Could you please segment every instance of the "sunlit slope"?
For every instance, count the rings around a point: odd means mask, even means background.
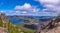
[[[7,29],[9,33],[34,33],[36,31],[34,30],[28,29],[23,27],[22,25],[18,25],[14,24],[10,21],[8,17],[3,14],[2,14],[0,18],[0,27],[2,27],[2,25],[4,29],[5,27]],[[4,20],[4,24],[3,22]],[[1,17],[2,17],[2,18],[1,19]],[[3,25],[4,25],[5,26],[3,26]]]
[[[36,31],[34,30],[33,30],[25,28],[21,25],[16,25],[11,23],[11,22],[10,20],[6,27],[10,33],[22,33],[20,32],[27,33],[34,33]]]
[[[0,17],[1,15],[0,20],[0,27],[5,28],[7,29],[9,33],[20,33],[21,31],[19,27],[14,25],[14,23],[13,25],[7,16],[4,15],[6,14],[1,14]],[[3,25],[4,25],[4,26],[3,27]]]
[[[0,27],[3,27],[3,23],[1,17],[0,18]]]

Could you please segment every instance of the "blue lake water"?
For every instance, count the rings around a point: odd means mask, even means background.
[[[14,24],[20,24],[25,22],[23,20],[19,20],[13,17],[9,17],[10,21]]]
[[[10,21],[14,24],[19,24],[24,23],[24,20],[19,20],[13,17],[9,17]],[[45,21],[53,19],[52,18],[46,19],[47,18],[43,19],[41,18],[43,17],[38,17],[39,19],[40,20],[44,22]]]

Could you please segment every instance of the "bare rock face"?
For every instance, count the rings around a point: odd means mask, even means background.
[[[0,27],[0,33],[8,33],[8,30],[4,29],[6,28]]]
[[[60,33],[60,19],[56,19],[59,20],[58,23],[55,24],[57,24],[56,27],[55,27],[52,29],[46,30],[48,31],[45,30],[40,33]]]
[[[60,33],[60,16],[56,17],[58,18],[52,19],[44,28],[43,26],[41,30],[43,30],[39,32],[44,33]]]
[[[60,33],[60,27],[56,27],[56,28],[46,31],[40,32],[43,33]]]

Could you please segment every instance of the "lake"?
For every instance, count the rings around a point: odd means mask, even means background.
[[[20,24],[25,22],[23,20],[19,20],[13,17],[9,17],[10,21],[14,24]]]
[[[13,24],[20,24],[24,23],[24,20],[22,20],[14,18],[14,16],[10,16],[8,17]],[[40,16],[42,17],[36,16],[35,17],[33,16],[35,19],[40,19],[38,20],[45,22],[43,21],[48,21],[54,18],[55,17],[51,17],[47,18],[46,16],[44,17]],[[32,17],[28,17],[26,18],[30,18]],[[18,18],[19,18],[19,17],[18,16]],[[24,18],[25,18],[25,17],[24,16]]]

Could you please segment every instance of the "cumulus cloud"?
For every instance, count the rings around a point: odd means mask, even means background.
[[[42,4],[40,5],[43,5],[46,9],[43,10],[50,11],[55,11],[60,12],[60,0],[36,0]]]
[[[38,0],[43,4],[50,4],[55,5],[59,4],[60,0]]]
[[[15,10],[25,11],[23,12],[24,14],[26,10],[26,12],[38,12],[40,10],[35,6],[33,6],[28,3],[25,3],[25,4],[21,6],[19,5],[18,4],[15,8]]]
[[[19,5],[14,8],[17,10],[24,10],[31,9],[31,5],[27,3],[23,4],[25,5],[19,6]]]

